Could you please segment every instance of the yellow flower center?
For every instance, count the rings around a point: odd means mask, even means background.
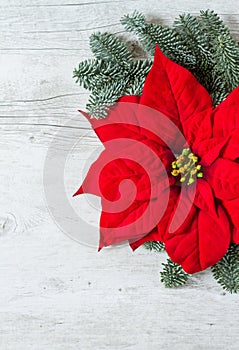
[[[202,178],[203,176],[202,168],[200,164],[198,162],[199,160],[197,156],[192,153],[191,153],[189,148],[185,148],[172,164],[172,170],[171,174],[176,177],[180,175],[181,175],[180,182],[187,182],[187,186],[195,182],[196,178]]]

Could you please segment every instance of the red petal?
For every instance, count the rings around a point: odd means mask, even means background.
[[[113,106],[107,117],[108,118],[97,120],[87,118],[91,123],[96,133],[106,148],[113,153],[118,153],[118,148],[115,149],[115,144],[111,144],[106,142],[118,139],[124,140],[127,139],[139,141],[148,146],[157,153],[160,158],[161,158],[163,150],[164,154],[166,150],[174,140],[174,136],[181,145],[185,144],[185,139],[183,136],[171,121],[165,116],[163,114],[156,111],[143,105],[139,105],[135,103],[125,103],[134,100],[132,95],[130,100],[129,95],[128,98],[121,98],[118,103]],[[165,159],[166,162],[171,162],[173,157],[172,152],[168,150],[167,152],[169,153]],[[124,145],[122,140],[119,148],[122,150]]]
[[[210,167],[204,168],[204,176],[205,178],[213,189],[215,196],[220,199],[224,200],[228,200],[239,197],[239,164],[235,162],[226,159],[218,158]]]
[[[79,110],[87,119],[90,123],[92,127],[95,131],[97,135],[102,142],[103,143],[111,139],[118,138],[122,136],[131,136],[131,134],[139,133],[138,122],[136,115],[135,116],[136,109],[135,105],[139,104],[140,96],[123,96],[117,101],[120,102],[112,106],[106,118],[101,119],[91,118],[86,112]],[[126,120],[129,120],[129,123],[133,124],[132,131],[130,130],[130,126],[126,125]],[[125,117],[126,114],[129,117]]]
[[[239,198],[236,198],[236,199],[225,201],[222,202],[224,207],[229,215],[230,218],[233,224],[238,228],[239,228]]]
[[[179,186],[174,186],[170,188],[170,194],[166,210],[162,218],[158,224],[158,230],[160,234],[163,242],[167,239],[168,232],[171,232],[171,230],[176,230],[180,226],[181,228],[185,226],[187,227],[188,222],[194,216],[195,212],[195,208],[192,204],[192,200],[188,198],[187,202],[182,195]],[[169,191],[166,188],[165,191]]]
[[[139,157],[143,157],[146,162],[146,166],[143,166],[143,160],[138,163],[132,159],[117,158],[108,151],[103,151],[95,163],[93,163],[81,187],[76,194],[86,192],[95,194],[102,197],[102,212],[100,225],[101,231],[100,247],[115,244],[125,240],[139,240],[148,234],[158,224],[162,209],[160,203],[164,203],[167,200],[166,195],[160,195],[161,189],[168,185],[168,178],[160,174],[161,171],[158,163],[151,158],[146,149],[145,153],[139,152]],[[122,153],[127,156],[127,151],[132,151],[128,149]],[[136,158],[137,149],[133,154]]]
[[[85,111],[79,110],[77,110],[81,113],[82,113],[91,124],[93,129],[97,128],[103,125],[104,125],[104,119],[98,119],[91,117]],[[138,96],[131,95],[129,96],[124,96],[119,99],[118,98],[118,102],[122,102],[139,104],[140,100],[140,97]],[[114,104],[110,110],[109,115],[106,117],[109,118],[112,114],[112,116],[118,111],[114,108]],[[120,118],[120,115],[119,116]],[[116,119],[117,121],[117,118]]]
[[[239,244],[239,228],[234,228],[232,235],[232,242],[236,244]]]
[[[168,236],[165,242],[165,246],[166,250],[173,261],[181,265],[187,273],[195,273],[205,269],[215,264],[224,256],[228,249],[230,241],[230,233],[228,221],[225,213],[221,207],[217,207],[218,216],[211,216],[207,211],[199,210],[186,229],[182,230],[180,229]]]
[[[107,161],[108,157],[109,157],[108,152],[104,151],[99,155],[99,156],[97,160],[91,165],[85,178],[82,184],[79,189],[75,192],[73,196],[76,196],[84,193],[88,193],[100,196],[100,192],[98,180],[101,169],[103,168]]]
[[[193,152],[199,156],[200,158],[200,164],[204,166],[208,166],[212,164],[219,156],[221,153],[222,155],[224,151],[224,147],[228,141],[228,138],[219,138],[221,139],[214,138],[210,138],[199,142],[195,142],[192,148]]]
[[[238,244],[239,244],[239,198],[238,198],[231,200],[222,202],[225,209],[233,225],[232,236],[232,242]]]
[[[153,65],[146,79],[142,96],[141,95],[140,104],[144,104],[161,112],[169,117],[180,130],[183,125],[184,136],[185,135],[189,143],[195,140],[195,137],[206,138],[211,136],[211,122],[210,117],[212,106],[212,102],[210,96],[203,86],[199,84],[195,77],[187,70],[179,65],[168,59],[160,50],[156,45],[155,57]]]
[[[233,160],[239,157],[239,115],[238,117],[239,109],[239,87],[235,88],[225,100],[214,110],[213,115],[213,124],[214,122],[213,131],[213,135],[218,138],[223,138],[227,139],[230,137],[229,141],[225,148],[225,153],[224,151],[223,157]]]
[[[136,250],[139,247],[145,243],[149,241],[160,241],[163,239],[158,231],[157,227],[155,227],[150,233],[139,240],[135,241],[132,243],[130,243],[132,250]]]
[[[235,129],[237,130],[232,131],[230,138],[226,145],[222,154],[222,157],[225,158],[232,160],[237,160],[235,159],[239,158],[239,129]]]
[[[196,187],[197,185],[194,201],[194,205],[195,205],[200,209],[204,211],[207,211],[213,215],[214,214],[216,209],[215,206],[214,199],[211,187],[210,186],[204,179],[198,179],[197,182]]]
[[[104,200],[102,200],[102,213],[100,223],[101,233],[100,244],[100,248],[127,240],[131,242],[132,247],[136,248],[145,241],[149,240],[153,237],[157,237],[157,241],[160,237],[154,229],[152,237],[152,231],[155,227],[158,221],[157,217],[161,214],[161,210],[160,205],[162,201],[167,200],[162,196],[159,198],[148,198],[143,201],[136,201],[125,210],[120,212],[111,213],[106,211],[109,209],[109,205],[105,205]]]
[[[180,217],[185,217],[185,213],[188,213],[187,217],[177,229],[172,232],[171,222],[165,230],[164,241],[166,250],[173,261],[181,265],[186,272],[193,273],[203,270],[219,261],[227,251],[230,241],[230,231],[227,217],[222,207],[218,206],[216,211],[213,201],[212,192],[209,185],[203,180],[199,180],[197,186],[197,190],[194,203],[192,206],[192,196],[190,186],[181,199],[185,203],[179,207],[177,200],[171,207],[173,211],[168,219],[172,222],[177,209],[177,225],[180,221]]]
[[[233,90],[225,100],[214,110],[213,117],[213,133],[215,137],[226,137],[230,136],[232,131],[233,132],[235,129],[239,129],[239,119],[238,115],[239,107],[239,87],[237,87],[237,88]]]

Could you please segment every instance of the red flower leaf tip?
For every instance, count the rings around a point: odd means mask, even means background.
[[[224,102],[214,109],[209,94],[190,72],[169,59],[156,47],[154,62],[146,78],[142,96],[124,96],[112,109],[105,120],[88,119],[105,148],[97,160],[91,167],[81,187],[75,194],[92,193],[102,198],[102,204],[100,248],[125,240],[129,241],[133,250],[148,240],[163,241],[168,254],[174,262],[181,264],[185,272],[192,273],[205,269],[219,261],[227,251],[231,241],[239,244],[239,162],[239,88],[235,89]]]

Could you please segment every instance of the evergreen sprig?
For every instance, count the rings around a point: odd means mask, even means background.
[[[174,21],[174,28],[179,34],[192,51],[195,56],[197,61],[197,65],[192,71],[199,81],[208,91],[211,95],[215,105],[217,105],[223,101],[226,97],[239,83],[239,57],[238,44],[232,37],[228,28],[223,22],[218,15],[212,11],[208,10],[206,11],[201,11],[199,16],[197,17],[189,15],[181,15]]]
[[[161,277],[161,282],[164,283],[165,287],[169,288],[178,287],[184,285],[187,281],[190,276],[190,275],[185,272],[180,265],[174,263],[171,259],[167,259],[167,263],[162,263],[163,267],[163,269],[160,273]],[[149,241],[145,243],[144,242],[144,247],[149,250],[152,251],[157,252],[161,252],[165,251],[164,243],[159,241]]]
[[[77,79],[75,81],[91,92],[88,102],[86,106],[90,114],[97,119],[106,117],[109,109],[114,103],[118,99],[122,96],[131,94],[140,95],[142,92],[145,78],[152,65],[152,59],[133,59],[125,44],[119,39],[112,34],[104,33],[91,34],[90,41],[91,47],[95,57],[95,59],[90,59],[80,62],[77,68],[73,70],[73,77]]]
[[[145,248],[151,251],[160,252],[165,250],[164,245],[164,243],[159,241],[149,241],[145,243],[144,244]]]
[[[195,66],[196,62],[195,58],[175,30],[161,25],[152,23],[148,24],[145,17],[139,12],[135,11],[132,15],[127,15],[122,18],[121,21],[127,31],[134,33],[138,38],[143,48],[149,56],[153,56],[155,51],[156,44],[158,44],[160,48],[169,58],[182,65],[188,68],[191,67],[191,68]]]
[[[83,86],[86,89],[90,91],[97,91],[101,88],[102,84],[110,83],[116,80],[121,80],[123,71],[118,65],[116,65],[114,61],[110,61],[99,59],[89,59],[79,63],[78,68],[73,70],[73,77],[76,78],[76,82]]]
[[[90,38],[90,46],[95,58],[105,60],[110,60],[116,63],[121,66],[127,66],[132,59],[132,55],[131,54],[124,43],[124,42],[114,35],[106,32],[102,33],[98,32],[91,35]]]
[[[239,245],[233,244],[232,244],[229,249],[226,255],[215,265],[211,268],[214,277],[221,286],[227,291],[231,293],[235,293],[239,292]]]
[[[163,269],[160,273],[161,277],[161,282],[164,283],[165,287],[168,288],[173,288],[178,287],[184,285],[187,281],[189,279],[190,275],[185,272],[179,264],[174,263],[171,259],[167,259],[167,263],[162,263],[163,267]]]
[[[126,30],[133,33],[137,36],[142,47],[149,56],[148,60],[134,60],[132,55],[126,44],[115,35],[108,33],[95,33],[90,36],[90,46],[95,58],[81,62],[78,68],[74,70],[73,75],[77,82],[92,93],[90,100],[87,106],[93,117],[100,118],[106,116],[108,107],[124,94],[141,94],[145,78],[151,66],[156,44],[160,46],[161,50],[171,59],[190,70],[211,95],[215,106],[223,101],[233,88],[239,85],[239,45],[232,37],[229,30],[217,14],[212,11],[200,11],[200,16],[182,15],[175,19],[173,27],[169,28],[160,24],[147,23],[145,16],[138,12],[123,17],[121,23],[125,26]],[[112,87],[119,90],[113,92]]]

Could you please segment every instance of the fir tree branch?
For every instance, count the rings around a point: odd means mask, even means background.
[[[144,242],[144,247],[149,250],[151,251],[160,252],[165,250],[164,245],[164,243],[159,241],[149,241],[145,243]]]
[[[98,32],[91,35],[90,38],[90,46],[93,53],[96,58],[104,60],[110,60],[117,64],[121,66],[127,66],[132,59],[132,55],[127,48],[124,42],[114,35],[109,33],[102,33]]]
[[[92,117],[98,119],[106,117],[108,112],[110,108],[124,93],[124,91],[127,85],[127,79],[122,79],[109,84],[108,84],[101,86],[101,90],[97,90],[97,93],[94,92],[91,96],[90,94],[89,100],[86,106],[88,110]]]
[[[200,23],[202,30],[206,33],[214,63],[213,68],[211,72],[212,80],[215,83],[212,89],[215,95],[216,90],[220,89],[220,93],[217,94],[217,96],[213,96],[216,105],[223,101],[228,94],[236,87],[239,85],[239,46],[237,42],[233,39],[230,33],[229,29],[223,22],[219,16],[213,11],[208,10],[206,11],[200,11]],[[216,80],[218,83],[218,88],[215,87]]]
[[[76,79],[76,82],[83,86],[85,88],[92,92],[87,106],[88,110],[93,117],[100,118],[106,117],[109,106],[114,104],[117,99],[123,95],[141,95],[146,75],[150,69],[152,64],[152,60],[131,60],[124,69],[115,62],[97,59],[92,60],[86,60],[80,63],[77,69],[74,70],[73,75]]]
[[[141,95],[142,93],[143,88],[146,76],[150,69],[152,65],[152,60],[148,59],[144,59],[146,60],[135,60],[130,64],[129,69],[127,75],[129,78],[129,80],[124,92],[127,95]]]
[[[161,282],[164,283],[165,287],[168,288],[173,288],[181,286],[185,284],[190,276],[190,275],[185,272],[179,264],[174,263],[171,259],[167,259],[167,262],[162,264],[164,266],[162,271],[160,272],[161,278]]]
[[[225,290],[231,293],[235,293],[239,292],[239,245],[233,244],[232,244],[229,249],[226,255],[215,265],[211,268],[213,275],[213,276],[216,280],[223,288]]]
[[[231,35],[221,35],[217,37],[217,41],[215,45],[215,55],[217,60],[217,64],[215,67],[215,72],[219,74],[226,83],[227,88],[227,92],[230,93],[232,89],[236,88],[239,84],[239,48],[235,41],[232,39]]]
[[[197,60],[199,57],[200,59],[200,62],[197,61],[197,65],[199,62],[202,66],[203,63],[208,65],[212,62],[212,58],[211,53],[209,49],[209,42],[207,39],[207,33],[203,29],[198,18],[189,14],[183,14],[175,19],[173,26],[178,34],[180,35],[181,39],[190,49],[193,53]],[[205,57],[203,61],[201,57]]]
[[[207,10],[205,11],[201,10],[200,12],[200,16],[199,18],[201,27],[204,32],[207,33],[209,40],[221,34],[230,34],[229,28],[225,25],[221,18],[213,11],[211,10]]]
[[[122,79],[122,75],[126,72],[118,65],[114,63],[116,62],[97,59],[90,59],[80,62],[78,68],[73,70],[73,78],[76,78],[76,83],[78,83],[88,90],[91,91],[97,90],[102,87],[102,85],[108,84],[113,81]]]
[[[158,24],[148,24],[144,16],[140,12],[135,11],[132,15],[127,15],[122,18],[121,21],[127,31],[132,32],[137,35],[141,44],[144,49],[150,56],[154,55],[156,43],[160,48],[169,58],[182,65],[188,68],[195,66],[196,62],[195,58],[176,32],[172,29],[163,26]]]

